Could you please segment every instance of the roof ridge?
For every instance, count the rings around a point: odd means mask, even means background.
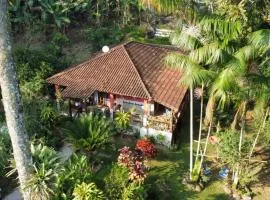
[[[126,45],[130,43],[135,43],[140,44],[146,46],[150,46],[160,48],[172,49],[170,50],[174,49],[176,51],[181,51],[181,49],[172,45],[159,44],[149,43],[145,43],[137,41],[130,41],[124,44],[125,45]]]
[[[121,47],[121,45],[118,45],[114,47],[107,53],[102,53],[98,54],[91,58],[91,57],[85,61],[81,63],[70,67],[58,73],[53,76],[52,76],[45,80],[48,81],[49,81],[59,76],[63,75],[63,74],[77,69],[81,67],[85,64],[92,61],[92,60],[97,59],[101,57],[109,54],[113,52]]]
[[[139,72],[130,56],[127,50],[126,49],[125,44],[120,45],[123,47],[124,51],[127,55],[131,63],[133,68],[134,68],[135,72],[139,77],[139,79],[142,85],[144,90],[145,90],[146,93],[149,98],[153,98],[152,97],[145,84],[143,81],[143,80]]]

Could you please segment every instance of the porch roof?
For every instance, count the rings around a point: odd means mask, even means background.
[[[136,42],[127,42],[129,43],[121,44],[113,48],[107,53],[100,53],[85,62],[73,67],[67,69],[47,79],[48,83],[64,86],[67,88],[63,91],[63,97],[84,98],[95,90],[110,93],[153,100],[167,107],[177,111],[181,104],[187,91],[187,87],[181,86],[178,83],[183,73],[166,67],[164,63],[164,59],[167,54],[171,52],[177,52],[182,53],[179,49],[169,46],[148,44],[144,44]]]
[[[93,94],[95,90],[91,88],[87,88],[83,89],[79,87],[75,87],[69,86],[71,87],[66,87],[61,93],[62,97],[65,98],[78,98],[82,99],[84,98],[88,98]]]

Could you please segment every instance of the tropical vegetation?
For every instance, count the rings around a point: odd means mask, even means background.
[[[270,49],[270,3],[265,0],[252,1],[240,0],[195,1],[183,0],[128,0],[98,1],[76,0],[2,0],[0,4],[0,36],[0,79],[3,102],[0,106],[0,193],[0,198],[12,191],[15,187],[20,186],[25,199],[160,199],[229,199],[228,195],[220,194],[224,184],[230,189],[229,193],[254,196],[252,190],[257,182],[267,182],[269,166],[270,132],[269,102],[270,68],[269,55]],[[123,135],[129,131],[132,112],[118,111],[114,122],[99,113],[86,114],[71,119],[59,110],[67,110],[67,104],[46,82],[46,78],[62,70],[87,58],[105,45],[112,45],[130,40],[172,45],[183,50],[183,54],[175,53],[169,54],[163,62],[169,67],[183,72],[179,83],[189,88],[190,112],[189,126],[182,126],[189,139],[181,138],[187,143],[170,149],[155,144],[149,139]],[[173,30],[170,38],[153,38],[153,34],[158,27]],[[71,143],[75,149],[74,154],[64,159],[59,152],[66,143]],[[229,174],[225,184],[216,180],[214,173],[221,169],[229,169]],[[194,192],[198,187],[205,190],[199,193]],[[11,49],[11,39],[15,43]],[[7,28],[11,22],[11,29]],[[114,133],[120,133],[121,137]]]

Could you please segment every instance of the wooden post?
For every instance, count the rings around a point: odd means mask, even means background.
[[[110,102],[109,109],[110,107],[110,117],[113,121],[114,115],[114,108],[113,110],[114,106],[114,95],[113,94],[109,94]]]
[[[60,111],[60,107],[59,96],[59,85],[55,85],[55,93],[57,106],[57,110]]]
[[[173,128],[174,116],[174,112],[172,109],[171,114],[171,119],[170,123],[171,121],[170,126],[170,130],[172,134],[173,132]]]
[[[71,100],[69,98],[68,102],[69,100],[69,115],[71,119],[72,117],[72,111],[71,104]]]
[[[150,111],[149,107],[148,100],[144,100],[144,113],[147,117],[149,115]]]
[[[110,102],[110,107],[109,105],[110,109],[113,109],[114,103],[114,95],[113,94],[109,94]]]

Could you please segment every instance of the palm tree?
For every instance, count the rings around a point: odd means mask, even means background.
[[[252,88],[253,83],[249,76],[252,72],[251,71],[253,66],[258,66],[261,61],[261,59],[270,47],[269,30],[261,30],[254,32],[247,36],[248,42],[243,45],[235,51],[230,54],[231,59],[228,62],[224,64],[224,68],[217,78],[213,85],[212,90],[212,95],[219,100],[219,106],[224,107],[225,103],[229,101],[235,104],[238,102],[238,108],[236,112],[233,124],[236,124],[236,120],[238,119],[238,115],[240,115],[241,123],[241,128],[239,138],[239,158],[242,157],[241,153],[245,123],[245,114],[247,110],[247,106],[250,100],[256,100],[256,94]],[[238,164],[236,170],[234,181],[234,186],[238,185],[238,176],[240,168],[240,164]]]
[[[12,142],[13,152],[21,188],[21,190],[25,188],[26,184],[30,178],[32,166],[32,160],[30,152],[28,138],[25,127],[22,109],[21,98],[18,86],[18,81],[16,76],[14,62],[12,56],[12,51],[11,38],[9,34],[9,24],[7,6],[7,0],[1,0],[0,3],[0,69],[0,80],[3,102],[4,106],[7,125],[10,137]],[[30,199],[30,190],[28,189],[23,190],[23,195],[24,199]]]
[[[206,119],[207,125],[213,121],[213,113],[216,100],[219,101],[219,106],[224,107],[225,102],[228,102],[231,93],[235,94],[237,88],[241,88],[240,83],[245,84],[245,79],[241,78],[248,68],[246,67],[250,59],[256,58],[255,53],[259,56],[266,50],[263,48],[269,40],[267,36],[266,30],[254,33],[247,37],[250,41],[248,45],[241,44],[242,38],[242,30],[243,28],[240,22],[227,20],[221,17],[213,16],[204,18],[197,24],[195,20],[195,25],[189,25],[189,27],[184,27],[180,33],[176,33],[172,38],[172,44],[173,44],[188,52],[188,56],[177,55],[170,55],[167,59],[167,63],[176,68],[184,70],[184,79],[192,92],[195,82],[198,84],[205,85],[205,78],[210,76],[208,69],[218,72],[219,74],[213,85],[206,110]],[[192,134],[192,123],[191,126],[191,136]],[[241,134],[243,137],[243,128]],[[190,120],[193,120],[192,115]]]
[[[170,53],[166,58],[166,63],[172,68],[179,70],[183,72],[182,78],[180,79],[180,83],[188,87],[189,87],[190,97],[190,178],[192,181],[193,159],[193,105],[193,90],[196,85],[202,84],[207,82],[211,76],[211,73],[203,67],[190,57],[190,53],[189,55],[182,55],[178,53]],[[180,35],[175,35],[172,40],[173,45],[174,44],[178,44],[180,46],[196,48],[196,43],[193,41],[196,41],[196,38],[192,38],[191,36],[186,35],[186,39],[187,38],[189,42],[183,43],[183,41],[178,39],[178,37],[180,37],[184,35],[183,31]]]

